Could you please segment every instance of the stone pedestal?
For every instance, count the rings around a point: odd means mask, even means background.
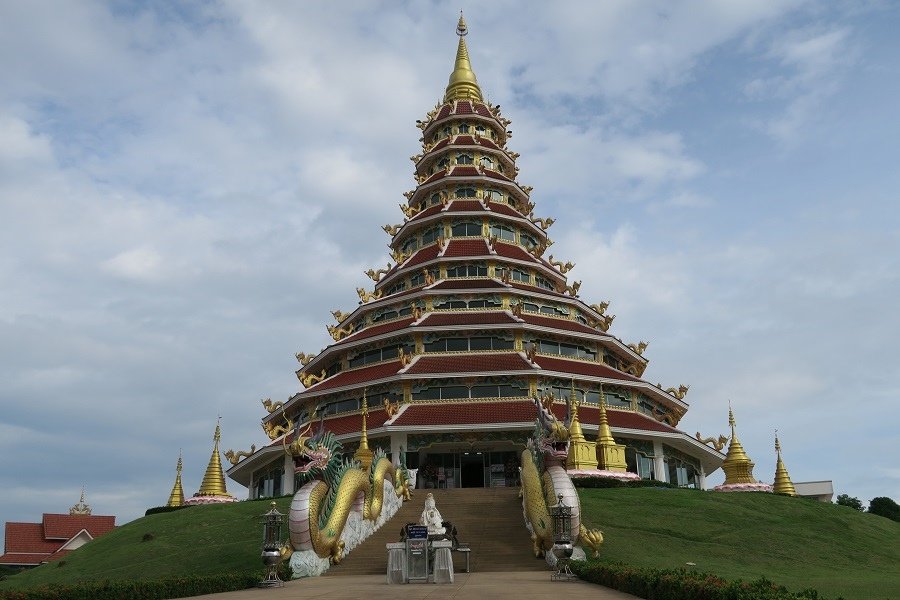
[[[408,579],[406,552],[406,544],[402,542],[397,543],[388,543],[386,546],[388,552],[387,579],[387,584],[402,584],[407,583]]]
[[[440,540],[432,543],[432,547],[435,551],[433,578],[434,583],[439,584],[454,583],[454,574],[452,558],[451,554],[452,544],[449,540]]]

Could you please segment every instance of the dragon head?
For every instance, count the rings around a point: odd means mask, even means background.
[[[536,440],[536,449],[547,457],[552,459],[565,460],[568,454],[569,446],[569,431],[566,425],[559,421],[552,412],[553,396],[547,396],[543,398],[533,397],[538,413],[538,436]]]
[[[304,479],[311,479],[324,476],[334,458],[339,458],[341,444],[334,437],[333,433],[322,428],[314,435],[310,436],[311,424],[308,424],[306,428],[301,431],[299,427],[294,440],[291,444],[285,446],[285,451],[292,456],[294,463],[294,473]]]

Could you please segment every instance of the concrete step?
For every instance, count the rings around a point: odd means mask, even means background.
[[[537,559],[532,555],[530,536],[525,524],[517,488],[463,488],[459,489],[415,490],[412,500],[406,502],[394,517],[362,544],[345,557],[339,565],[332,566],[326,574],[333,576],[373,574],[385,574],[387,566],[386,543],[399,541],[402,529],[408,522],[418,522],[424,507],[426,493],[433,493],[436,505],[444,520],[452,522],[457,529],[459,542],[470,547],[469,563],[472,571],[493,572],[546,570],[547,566],[543,559]],[[465,568],[465,555],[454,551],[454,568],[460,571]]]

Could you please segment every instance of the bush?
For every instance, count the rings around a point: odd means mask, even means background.
[[[149,509],[145,512],[145,516],[150,516],[148,515],[154,514],[170,512],[187,508],[191,508],[191,505],[182,505],[180,506],[164,506],[154,507]]]
[[[854,509],[858,511],[863,511],[862,503],[859,499],[855,497],[851,497],[846,494],[841,494],[837,496],[836,504],[849,507]]]
[[[886,497],[876,497],[871,500],[869,504],[868,512],[888,518],[894,521],[900,521],[900,506],[890,498]]]
[[[573,477],[572,482],[576,488],[644,488],[648,487],[661,488],[679,488],[676,485],[661,481],[640,479],[638,480],[622,480],[603,477]]]
[[[730,582],[712,574],[681,569],[671,570],[632,567],[621,564],[608,564],[591,561],[572,561],[570,565],[573,572],[583,580],[608,587],[646,599],[663,600],[823,600],[814,589],[807,589],[795,594],[764,578],[751,582],[736,581]]]
[[[254,587],[263,577],[259,571],[232,574],[225,574],[176,578],[152,581],[107,581],[83,582],[70,585],[55,586],[44,586],[31,589],[12,591],[0,591],[0,600],[119,600],[123,598],[140,598],[144,600],[160,600],[172,598],[181,598],[205,594],[233,591]]]

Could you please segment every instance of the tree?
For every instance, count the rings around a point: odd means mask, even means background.
[[[862,503],[859,499],[855,497],[851,497],[846,494],[841,494],[837,496],[836,504],[849,507],[854,509],[858,511],[863,511],[863,507]]]
[[[900,522],[900,506],[890,498],[886,497],[877,497],[870,500],[868,511],[870,513],[875,514]]]

